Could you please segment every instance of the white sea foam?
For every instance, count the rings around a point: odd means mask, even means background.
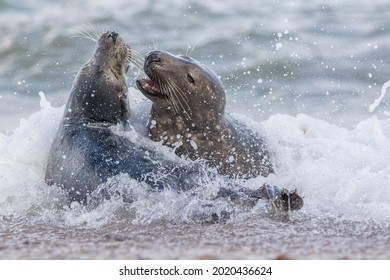
[[[276,152],[277,166],[277,179],[280,184],[297,188],[305,197],[305,209],[310,212],[315,213],[319,212],[359,219],[363,218],[390,219],[390,206],[389,202],[390,194],[390,164],[389,160],[390,150],[390,119],[380,120],[374,117],[361,122],[352,130],[344,129],[306,115],[300,115],[293,117],[282,115],[274,115],[264,123],[265,129],[269,134],[272,145],[272,150]]]
[[[21,119],[19,126],[11,135],[7,136],[0,134],[0,195],[0,215],[8,215],[19,214],[37,206],[55,203],[60,198],[56,197],[58,191],[53,188],[49,188],[44,181],[44,175],[48,156],[52,140],[56,131],[62,115],[63,108],[52,108],[41,92],[41,110],[33,114],[27,119]]]
[[[294,116],[275,114],[265,121],[257,124],[246,116],[236,116],[247,123],[256,131],[265,135],[275,163],[276,173],[268,178],[255,178],[243,183],[248,187],[257,187],[267,181],[276,185],[298,190],[305,198],[305,207],[300,211],[311,215],[334,216],[352,220],[372,219],[387,222],[390,218],[390,162],[390,118],[382,120],[374,117],[361,122],[351,131],[302,114]],[[0,135],[0,215],[22,215],[33,212],[48,213],[59,210],[64,211],[65,222],[70,225],[88,224],[93,227],[100,226],[114,216],[122,216],[133,217],[133,222],[146,223],[156,219],[192,220],[205,219],[214,212],[220,213],[223,211],[243,215],[247,212],[262,211],[258,209],[235,208],[226,201],[211,201],[211,199],[222,182],[211,181],[195,195],[191,193],[178,194],[174,192],[153,193],[147,190],[144,185],[122,175],[115,179],[118,186],[128,188],[137,194],[137,201],[130,206],[114,199],[91,211],[80,206],[62,209],[61,201],[64,194],[54,187],[48,187],[44,181],[45,168],[50,146],[63,112],[63,107],[53,108],[46,100],[41,93],[41,110],[21,121],[19,126],[12,135]],[[137,142],[137,132],[133,131],[126,136]],[[167,156],[176,157],[167,150],[161,149]],[[261,202],[258,207],[265,208],[265,204]]]

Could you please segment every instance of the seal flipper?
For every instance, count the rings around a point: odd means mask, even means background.
[[[296,190],[290,191],[284,188],[282,189],[276,186],[272,186],[265,183],[263,186],[255,190],[241,187],[238,191],[230,188],[221,188],[218,192],[216,198],[222,197],[224,198],[229,197],[233,201],[239,201],[244,197],[253,199],[257,200],[262,199],[266,199],[270,201],[273,210],[278,211],[293,211],[298,210],[302,208],[304,203],[303,198],[296,193]]]
[[[280,189],[280,188],[265,183],[261,188],[253,193],[253,195],[257,196],[259,199],[264,198],[268,199],[271,203],[273,210],[278,211],[289,211],[298,210],[302,208],[304,203],[303,198],[298,195],[294,189],[294,191],[290,191],[285,188]]]

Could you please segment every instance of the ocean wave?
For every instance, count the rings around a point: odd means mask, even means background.
[[[246,116],[234,115],[249,125],[252,129],[266,136],[275,165],[275,173],[267,178],[268,183],[296,190],[305,197],[305,205],[299,215],[313,215],[319,217],[341,217],[347,220],[374,220],[386,223],[390,218],[390,206],[388,202],[390,195],[390,165],[388,161],[390,148],[390,118],[382,120],[375,117],[362,121],[354,129],[349,130],[303,114],[295,116],[276,114],[264,121],[258,122]],[[81,225],[87,222],[93,227],[100,226],[116,216],[125,216],[134,223],[145,223],[165,219],[186,222],[209,221],[215,212],[221,215],[228,213],[233,219],[240,219],[247,215],[260,217],[270,211],[262,200],[254,209],[243,205],[233,205],[228,201],[212,199],[218,189],[218,182],[210,180],[196,195],[192,193],[178,193],[174,191],[150,192],[142,184],[122,175],[112,179],[116,188],[126,189],[135,193],[137,198],[135,203],[128,205],[120,199],[113,199],[92,210],[80,205],[64,205],[65,195],[60,189],[45,185],[44,177],[50,145],[62,117],[63,107],[52,107],[41,92],[41,110],[22,120],[18,128],[10,135],[0,134],[0,151],[2,155],[0,159],[0,216],[42,215],[44,212],[47,217],[61,213],[63,221],[71,225]],[[242,182],[246,187],[253,188],[261,186],[266,178],[259,177]],[[133,129],[130,135],[123,135],[137,142],[137,132]],[[168,149],[161,149],[166,156],[172,158],[177,157]],[[140,100],[132,107],[144,108],[144,102]],[[136,126],[145,121],[141,119],[132,121]],[[151,141],[149,145],[161,145]]]

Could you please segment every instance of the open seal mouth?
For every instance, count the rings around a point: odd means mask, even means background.
[[[148,78],[138,79],[136,82],[138,89],[148,98],[160,104],[160,100],[164,99],[169,104],[168,108],[172,108],[177,113],[185,113],[187,116],[191,110],[186,92],[184,92],[182,88],[175,79],[168,75],[167,70],[171,58],[173,61],[175,57],[167,53],[160,51],[153,51],[148,54],[144,63],[144,71]]]
[[[149,79],[138,79],[136,82],[138,88],[141,92],[147,96],[161,97],[166,98],[168,95],[164,89],[163,91],[163,83],[159,79],[155,77],[155,73],[154,72],[155,68],[162,64],[162,63],[159,51],[152,52],[146,57],[144,65],[144,70]]]
[[[166,94],[163,92],[159,83],[157,83],[150,79],[138,79],[136,82],[138,88],[141,92],[147,96],[157,97],[166,98]]]

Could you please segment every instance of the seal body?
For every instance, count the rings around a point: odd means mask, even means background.
[[[225,113],[225,90],[223,84],[214,72],[199,62],[187,56],[177,56],[161,51],[153,51],[146,56],[144,69],[149,79],[137,79],[137,85],[140,91],[153,102],[148,125],[149,134],[152,140],[160,142],[175,149],[176,155],[188,157],[193,160],[202,159],[210,166],[216,168],[220,174],[241,178],[250,178],[258,176],[266,176],[273,172],[272,164],[264,141],[252,131]]]
[[[122,124],[124,128],[128,127],[130,113],[128,103],[126,80],[126,74],[131,57],[131,50],[116,32],[106,32],[99,38],[95,52],[87,63],[82,67],[74,81],[68,102],[66,106],[63,118],[51,148],[45,178],[48,185],[56,184],[68,192],[70,201],[86,202],[89,194],[110,177],[123,173],[127,174],[132,178],[146,183],[155,189],[171,188],[179,190],[185,190],[195,187],[198,180],[193,178],[199,176],[199,170],[190,166],[186,166],[166,160],[161,160],[158,155],[144,147],[137,146],[128,139],[113,132],[109,127]]]

